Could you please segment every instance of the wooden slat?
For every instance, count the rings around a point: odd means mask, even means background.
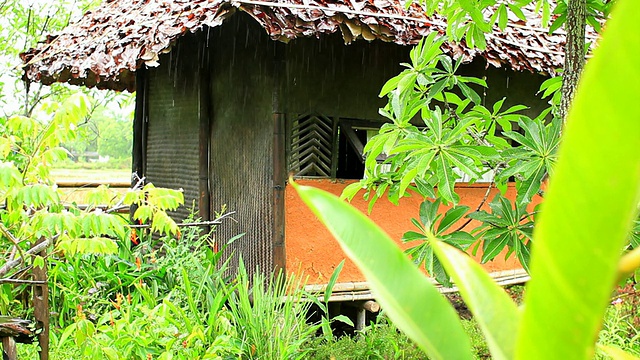
[[[304,114],[291,121],[290,133],[289,137],[290,145],[289,169],[296,176],[313,176],[330,177],[332,170],[336,166],[334,159],[336,151],[335,141],[337,137],[337,128],[334,120],[325,116],[312,114]]]

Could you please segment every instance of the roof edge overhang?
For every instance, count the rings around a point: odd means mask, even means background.
[[[446,23],[436,15],[427,18],[415,2],[408,11],[398,3],[390,2],[387,8],[368,9],[369,2],[361,3],[362,9],[355,9],[342,0],[323,6],[306,5],[296,0],[274,2],[254,0],[208,0],[185,2],[162,2],[143,0],[109,0],[93,12],[88,12],[81,20],[20,55],[24,64],[24,80],[32,82],[40,82],[47,85],[57,82],[121,91],[135,91],[135,71],[142,67],[154,67],[159,65],[160,55],[171,51],[177,40],[189,32],[195,33],[206,27],[218,27],[238,10],[246,13],[261,25],[272,39],[285,42],[300,37],[318,37],[340,31],[346,44],[361,38],[368,41],[379,40],[404,45],[412,45],[431,32],[446,33]],[[464,43],[446,42],[442,50],[455,58],[463,57],[466,62],[480,56],[495,67],[506,66],[514,70],[553,75],[563,64],[564,33],[548,34],[544,29],[516,23],[511,21],[505,31],[487,35],[487,48],[483,50],[467,48]]]

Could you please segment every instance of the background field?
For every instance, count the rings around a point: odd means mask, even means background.
[[[52,175],[58,185],[61,192],[63,202],[85,204],[87,194],[94,189],[100,184],[104,184],[115,190],[114,195],[118,200],[125,193],[130,186],[130,181],[131,171],[126,169],[53,169]],[[85,182],[89,184],[84,187]]]
[[[131,171],[127,169],[55,169],[51,171],[56,182],[86,182],[109,183],[130,183],[131,175]]]

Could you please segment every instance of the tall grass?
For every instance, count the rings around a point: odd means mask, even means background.
[[[286,276],[281,273],[266,276],[257,271],[250,282],[245,268],[240,261],[236,290],[229,297],[229,305],[234,323],[245,347],[245,356],[250,359],[305,359],[309,349],[303,346],[310,341],[318,329],[318,325],[307,323],[307,315],[311,303],[304,300],[303,281],[292,276]]]

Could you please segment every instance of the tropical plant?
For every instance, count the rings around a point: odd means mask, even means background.
[[[9,242],[13,247],[14,252],[7,261],[14,257],[25,261],[31,259],[24,256],[23,249],[33,247],[38,239],[43,239],[69,255],[76,253],[113,253],[118,249],[113,238],[122,239],[126,238],[128,219],[112,211],[120,206],[137,205],[137,210],[133,217],[143,222],[149,222],[152,230],[164,233],[174,233],[178,230],[175,223],[164,211],[175,209],[184,202],[181,191],[153,187],[152,183],[129,191],[123,199],[118,199],[105,187],[100,187],[87,196],[87,208],[82,209],[76,204],[64,203],[50,175],[51,164],[67,157],[67,151],[59,144],[75,137],[75,126],[87,113],[88,99],[80,93],[69,98],[59,106],[52,105],[47,109],[51,115],[50,119],[43,121],[21,116],[14,116],[7,119],[0,119],[0,165],[2,172],[0,179],[0,202],[6,204],[0,209],[2,241]],[[10,269],[6,268],[0,271],[5,276]]]
[[[151,184],[143,185],[143,179],[120,200],[107,187],[99,187],[88,196],[84,206],[64,201],[50,174],[52,164],[67,157],[68,152],[60,144],[75,138],[78,123],[86,117],[90,108],[90,100],[80,92],[59,103],[44,103],[36,108],[39,118],[16,115],[0,119],[0,205],[0,244],[4,244],[0,260],[0,276],[2,283],[18,283],[17,287],[3,286],[0,306],[9,314],[20,316],[32,316],[28,306],[24,306],[18,299],[28,300],[29,290],[28,284],[36,286],[37,291],[45,292],[47,259],[66,259],[78,254],[112,254],[118,251],[117,241],[127,242],[136,229],[129,229],[129,218],[115,212],[120,208],[136,205],[137,209],[132,218],[140,223],[148,223],[151,231],[166,234],[174,234],[179,231],[175,223],[165,212],[175,209],[184,202],[182,191],[156,188]],[[43,296],[37,296],[38,300],[33,315],[43,329],[39,339],[48,339],[48,313]],[[34,279],[24,278],[30,273],[34,274]],[[47,345],[42,343],[43,352],[47,351]]]
[[[76,312],[74,321],[68,324],[60,336],[57,349],[71,347],[71,342],[88,358],[130,359],[169,358],[202,359],[239,356],[244,350],[238,333],[233,325],[233,317],[225,305],[236,288],[236,283],[226,281],[227,261],[222,258],[223,251],[215,252],[209,241],[210,237],[194,227],[188,227],[179,241],[174,237],[162,237],[157,244],[151,236],[140,240],[140,244],[130,251],[129,244],[123,244],[123,250],[117,255],[108,255],[99,257],[83,256],[79,262],[86,271],[81,272],[79,277],[66,279],[60,283],[61,295],[69,294],[69,288],[78,282],[79,293],[84,295],[79,302],[69,296],[59,303],[68,308],[75,306]]]
[[[640,154],[634,149],[640,129],[640,109],[627,106],[640,90],[640,69],[634,64],[640,42],[634,31],[635,14],[640,10],[637,1],[619,0],[600,45],[588,65],[568,118],[559,157],[534,234],[536,241],[532,247],[531,274],[522,309],[517,308],[502,289],[474,261],[454,247],[433,239],[431,245],[442,264],[450,273],[483,332],[493,357],[499,359],[539,359],[544,358],[589,359],[594,356],[597,334],[602,325],[611,290],[618,280],[640,267],[640,250],[620,255],[637,214],[640,195]],[[299,194],[338,239],[344,250],[359,266],[394,323],[434,359],[471,358],[470,344],[454,311],[433,286],[408,260],[387,236],[363,215],[334,197],[312,188],[295,185]],[[621,357],[619,350],[601,346],[610,356]],[[607,131],[593,131],[602,126],[602,118],[610,119]],[[430,311],[424,311],[422,304],[429,304]]]
[[[387,196],[391,202],[397,203],[401,197],[417,193],[423,197],[419,219],[412,220],[418,231],[406,232],[402,241],[413,243],[407,252],[443,285],[450,285],[449,279],[432,251],[429,238],[435,237],[466,251],[474,241],[482,242],[482,262],[491,261],[506,247],[509,255],[515,254],[527,270],[533,220],[532,203],[541,193],[541,183],[554,170],[562,120],[549,115],[555,113],[552,106],[533,120],[520,112],[528,107],[516,105],[504,109],[505,99],[500,100],[488,108],[481,104],[480,98],[472,86],[487,86],[483,80],[456,74],[462,58],[454,62],[442,52],[441,47],[445,39],[432,32],[411,51],[411,64],[404,64],[408,68],[386,83],[379,95],[388,97],[388,104],[380,112],[389,120],[364,148],[366,155],[365,178],[345,188],[342,196],[351,200],[363,188],[371,207],[380,197]],[[470,182],[489,179],[485,199],[474,209],[461,205],[455,185],[463,177]],[[515,180],[517,195],[513,204],[504,197],[510,180]],[[502,191],[491,201],[489,213],[482,209],[494,186]],[[441,219],[437,213],[442,204],[452,206]],[[479,226],[470,222],[472,218],[481,222]],[[380,167],[377,159],[386,158]],[[545,95],[552,96],[553,88]],[[545,90],[552,86],[547,82]],[[517,126],[521,132],[514,131]]]

